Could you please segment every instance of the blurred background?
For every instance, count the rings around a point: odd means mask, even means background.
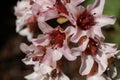
[[[2,2],[0,2],[0,29],[1,27],[0,32],[0,80],[24,80],[24,76],[27,75],[32,72],[32,66],[27,66],[20,60],[23,59],[25,56],[25,54],[24,54],[19,50],[19,46],[21,42],[27,42],[26,38],[21,36],[15,32],[15,23],[16,17],[14,15],[14,6],[16,5],[17,1],[18,0],[2,0]],[[120,49],[120,0],[106,0],[104,11],[104,14],[108,15],[112,15],[116,17],[117,19],[115,25],[109,25],[102,28],[103,30],[103,32],[106,37],[105,42],[109,42],[116,43],[118,45],[118,49]],[[94,0],[86,0],[84,3],[84,5],[86,5],[92,2],[94,2]]]

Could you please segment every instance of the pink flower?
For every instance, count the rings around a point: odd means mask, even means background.
[[[38,23],[47,21],[47,20],[58,17],[58,12],[54,7],[54,3],[55,5],[56,0],[34,0],[34,2],[32,6],[32,8],[33,14],[38,16],[38,20],[37,18],[38,22]]]
[[[32,45],[32,44],[29,46],[24,43],[23,42],[20,46],[20,48],[26,55],[26,57],[22,60],[25,64],[30,65],[34,65],[38,63],[42,62],[43,59],[45,54],[45,48],[41,46],[35,47],[37,46]]]
[[[15,11],[15,14],[17,18],[16,23],[17,28],[16,26],[16,33],[17,31],[20,35],[25,36],[27,36],[28,40],[30,41],[32,38],[34,34],[34,32],[35,34],[37,30],[38,32],[37,28],[38,29],[37,21],[37,17],[34,15],[33,14],[32,9],[31,11],[32,5],[31,3],[30,5],[31,1],[32,0],[25,0],[21,1],[18,1],[17,5],[18,6],[14,7]]]
[[[102,35],[101,27],[102,27],[109,24],[114,24],[116,19],[112,16],[110,16],[102,15],[103,10],[105,2],[105,0],[96,0],[94,4],[92,5],[87,6],[87,8],[85,8],[82,6],[77,6],[77,7],[70,4],[67,4],[66,8],[65,6],[66,12],[67,13],[63,12],[62,16],[63,15],[69,19],[72,24],[76,27],[76,33],[71,37],[71,41],[75,42],[79,42],[78,41],[82,36],[86,36],[87,35],[89,37],[94,38],[96,37],[100,39],[100,40],[104,38],[103,33]]]
[[[118,52],[115,44],[107,43],[102,43],[97,40],[98,39],[93,39],[85,37],[83,38],[85,39],[80,39],[82,42],[83,43],[79,42],[79,46],[75,48],[72,48],[72,52],[74,52],[71,54],[80,55],[81,57],[81,64],[80,71],[79,71],[81,75],[86,75],[90,74],[91,68],[92,70],[93,65],[97,63],[97,67],[95,69],[95,74],[100,75],[105,71],[108,65],[108,61],[106,61],[110,58],[115,56],[119,51]]]
[[[68,37],[74,33],[74,28],[70,26],[68,27],[64,30],[63,31],[60,27],[56,27],[58,28],[52,30],[52,28],[47,25],[44,27],[44,30],[46,34],[40,35],[39,35],[37,39],[33,39],[32,41],[35,46],[46,46],[47,49],[50,49],[48,50],[50,54],[49,55],[55,54],[54,55],[54,57],[52,59],[58,60],[62,58],[62,55],[65,55],[63,56],[69,60],[74,60],[77,58],[71,54],[71,51],[68,45]]]

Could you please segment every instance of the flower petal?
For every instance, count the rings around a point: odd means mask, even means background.
[[[98,64],[98,74],[101,75],[106,69],[108,65],[107,57],[104,53],[98,52],[98,53],[94,58],[95,60]]]
[[[93,26],[92,27],[88,32],[87,35],[92,38],[94,38],[92,39],[96,38],[101,41],[102,40],[106,39],[105,38],[102,32],[101,27],[102,26],[95,25]]]
[[[77,31],[76,30],[74,27],[70,26],[69,26],[64,30],[66,31],[64,31],[67,37],[68,37]]]
[[[95,2],[92,6],[91,14],[94,14],[95,12],[96,16],[97,16],[102,14],[105,2],[105,0],[95,0]]]
[[[71,2],[70,3],[75,6],[76,6],[85,1],[86,0],[79,0],[73,1],[75,0],[71,0]]]
[[[30,42],[32,39],[33,35],[34,34],[29,32],[29,28],[26,28],[22,30],[18,33],[23,36],[27,36],[27,38]]]
[[[38,75],[38,74],[34,72],[30,74],[26,76],[25,75],[25,79],[30,80],[35,80]]]
[[[105,26],[110,24],[114,24],[116,20],[116,18],[112,16],[108,16],[103,15],[96,17],[95,20],[96,21],[98,26]]]
[[[32,43],[36,46],[42,45],[40,46],[45,46],[49,44],[49,39],[48,35],[39,35],[37,39],[32,39]]]
[[[61,49],[61,53],[65,56],[64,57],[70,61],[72,61],[76,59],[76,56],[73,56],[71,53],[71,51],[68,46],[67,43],[64,43],[64,45]]]
[[[80,47],[75,48],[70,49],[74,52],[81,52],[85,50],[88,44],[89,40],[88,38],[80,45],[78,46]]]
[[[40,29],[43,33],[48,33],[52,31],[54,29],[46,23],[44,22],[40,22],[40,20],[38,24]]]
[[[81,75],[85,75],[89,74],[89,73],[91,70],[93,66],[94,62],[93,57],[89,55],[82,55],[81,58],[81,62],[82,60],[81,66],[79,71]]]
[[[73,42],[77,43],[81,37],[86,35],[87,33],[87,31],[84,31],[77,29],[76,33],[72,35],[70,40]]]
[[[53,54],[53,61],[57,61],[61,59],[62,57],[62,52],[61,54],[60,49],[56,49],[55,51],[54,49],[52,56]]]

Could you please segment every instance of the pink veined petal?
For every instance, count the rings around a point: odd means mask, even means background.
[[[50,9],[44,12],[41,12],[38,17],[38,22],[43,22],[48,20],[51,19],[58,17],[58,11],[55,9]]]
[[[53,61],[57,61],[61,59],[63,54],[60,52],[60,49],[56,49],[54,50],[52,56],[53,54]]]
[[[79,72],[81,75],[85,75],[89,74],[89,73],[91,70],[93,66],[94,62],[93,57],[89,55],[82,55],[81,58],[81,62],[82,60],[81,66]]]
[[[39,61],[33,61],[32,58],[25,58],[21,60],[23,61],[21,62],[23,62],[27,65],[36,65],[34,64],[39,63]]]
[[[95,37],[100,40],[104,40],[105,37],[104,36],[101,29],[101,26],[95,25],[96,26],[92,26],[92,28],[88,31],[87,35],[88,35],[92,38],[94,39]]]
[[[80,46],[76,48],[72,48],[72,51],[75,52],[81,52],[85,50],[88,44],[89,40],[87,37],[86,41],[85,41],[80,45],[78,45]]]
[[[35,3],[39,5],[39,10],[42,12],[46,11],[50,8],[52,8],[55,2],[56,1],[52,2],[52,0],[34,0]]]
[[[54,67],[55,66],[56,68],[56,61],[53,62],[52,57],[53,59],[52,53],[53,55],[53,51],[48,49],[41,63],[45,64],[46,65]]]
[[[94,13],[97,15],[95,16],[100,15],[102,14],[105,2],[105,0],[95,0],[95,2],[92,6],[91,14],[95,14]]]
[[[45,74],[49,73],[53,70],[52,69],[50,66],[43,63],[41,63],[39,67],[38,65],[39,69],[40,70],[36,70],[39,71],[38,75],[40,73],[44,75]]]
[[[40,46],[45,46],[49,44],[49,39],[48,35],[39,35],[37,39],[32,39],[32,43],[36,46],[42,45]]]
[[[64,56],[64,57],[70,61],[72,61],[76,59],[77,57],[72,55],[71,52],[71,51],[68,46],[66,41],[65,43],[64,41],[64,45],[61,49],[60,47],[61,52]]]
[[[66,7],[69,13],[69,17],[71,17],[72,20],[73,18],[76,22],[77,18],[81,15],[80,14],[84,12],[85,8],[82,6],[77,6],[77,7],[70,4],[67,4]],[[71,23],[74,25],[77,25],[73,23]],[[71,20],[70,20],[70,21],[74,22]],[[69,19],[70,18],[68,18],[68,19]]]
[[[77,31],[76,30],[74,27],[70,26],[69,26],[64,30],[66,31],[64,31],[67,37],[68,37]]]
[[[51,9],[47,11],[46,10],[45,15],[44,14],[44,12],[42,16],[46,16],[45,17],[45,21],[51,19],[57,18],[58,16],[58,11],[55,9]]]
[[[52,31],[54,29],[46,23],[44,22],[40,22],[38,23],[40,30],[44,33],[48,33]]]
[[[98,16],[95,18],[95,22],[97,22],[97,25],[100,26],[104,26],[110,24],[114,24],[116,20],[116,18],[112,16],[108,16],[102,15],[100,16]]]
[[[98,64],[98,73],[99,75],[103,74],[103,73],[106,69],[108,65],[107,57],[106,54],[104,54],[100,52],[100,53],[97,54],[94,58],[95,60]]]
[[[34,72],[30,74],[26,76],[25,75],[25,79],[30,80],[35,80],[35,78],[39,75],[35,72]]]
[[[23,36],[27,36],[27,38],[30,42],[32,39],[33,35],[34,34],[29,32],[29,28],[26,28],[24,29],[20,31],[19,30],[19,34]]]
[[[87,31],[84,31],[77,29],[76,33],[72,35],[70,40],[73,42],[77,43],[81,37],[86,35],[87,33]]]
[[[109,58],[113,57],[120,52],[119,51],[118,49],[117,51],[117,45],[115,44],[109,43],[105,43],[101,45],[103,50],[105,51],[102,53],[106,54],[107,58]]]
[[[21,43],[20,46],[21,51],[26,52],[29,50],[29,46],[24,43]]]
[[[76,6],[85,1],[86,0],[71,0],[71,2],[70,3],[75,6]]]

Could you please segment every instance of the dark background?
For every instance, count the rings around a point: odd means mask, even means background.
[[[29,66],[27,66],[23,63],[22,63],[21,59],[22,59],[26,56],[19,50],[19,46],[21,42],[25,42],[26,38],[25,38],[21,36],[15,32],[15,23],[16,17],[14,15],[14,8],[12,8],[16,5],[17,1],[18,0],[2,0],[0,3],[0,80],[24,80],[24,76],[32,72],[31,69],[33,68]]]

